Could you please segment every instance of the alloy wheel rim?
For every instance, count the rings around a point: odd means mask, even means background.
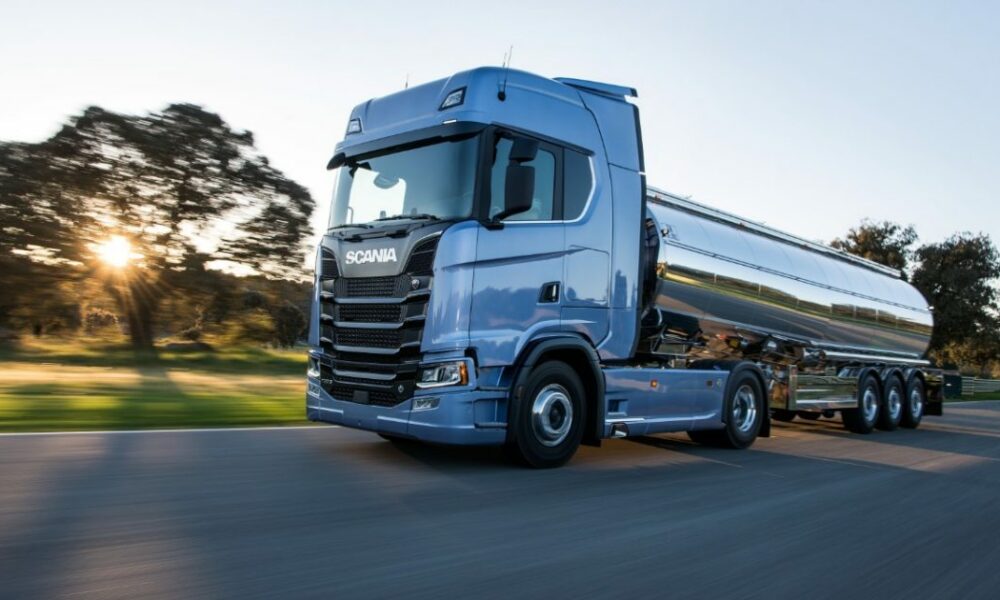
[[[911,415],[915,418],[919,418],[922,413],[923,403],[922,396],[919,389],[913,389],[910,394],[910,409]]]

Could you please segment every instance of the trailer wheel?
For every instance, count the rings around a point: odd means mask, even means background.
[[[559,361],[550,361],[538,365],[528,376],[519,399],[513,402],[509,423],[507,449],[509,455],[534,468],[548,468],[560,466],[568,461],[580,446],[585,418],[585,391],[577,373],[568,365]]]
[[[902,418],[905,395],[904,387],[901,381],[898,377],[891,377],[886,387],[876,426],[882,430],[891,431],[897,429],[900,424]]]
[[[872,432],[878,419],[881,403],[878,382],[874,375],[869,374],[862,380],[858,390],[858,408],[841,410],[842,416],[845,428],[853,432],[863,434],[867,434]]]
[[[914,429],[919,426],[923,416],[926,403],[926,396],[924,386],[922,382],[918,377],[913,377],[906,387],[906,395],[903,405],[902,416],[900,424],[902,427]]]
[[[690,438],[698,443],[737,449],[747,448],[755,442],[764,417],[764,396],[759,380],[750,370],[737,371],[731,374],[723,409],[727,418],[725,428],[717,430],[700,430],[687,432]]]

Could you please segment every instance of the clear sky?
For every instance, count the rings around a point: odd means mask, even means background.
[[[639,90],[649,183],[812,239],[831,240],[865,217],[914,223],[923,241],[936,241],[958,230],[985,231],[1000,243],[1000,2],[938,1],[647,1],[473,2],[189,1],[65,2],[4,0],[0,18],[0,139],[34,141],[50,136],[65,119],[91,103],[119,111],[146,112],[177,101],[198,103],[219,113],[234,126],[254,131],[259,148],[281,169],[311,190],[321,206],[316,222],[325,220],[333,181],[323,168],[354,104],[401,88],[478,65],[499,64],[509,44],[514,46],[512,66],[550,76],[566,76],[631,85]]]

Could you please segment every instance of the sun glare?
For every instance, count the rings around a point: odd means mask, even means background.
[[[116,268],[125,268],[133,257],[131,245],[127,239],[121,236],[115,235],[109,238],[105,241],[97,246],[97,254],[102,261],[109,266]]]

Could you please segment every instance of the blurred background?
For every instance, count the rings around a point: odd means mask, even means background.
[[[682,2],[634,3],[631,8],[599,2],[504,3],[457,8],[449,3],[334,2],[176,2],[166,5],[129,2],[7,2],[0,28],[0,375],[0,431],[300,423],[303,419],[305,352],[313,247],[323,228],[332,181],[324,168],[353,104],[483,63],[498,64],[513,45],[513,68],[637,86],[651,184],[901,269],[936,307],[932,359],[969,375],[1000,378],[1000,325],[997,290],[1000,264],[994,241],[1000,233],[1000,92],[998,4],[985,2],[924,3]]]

